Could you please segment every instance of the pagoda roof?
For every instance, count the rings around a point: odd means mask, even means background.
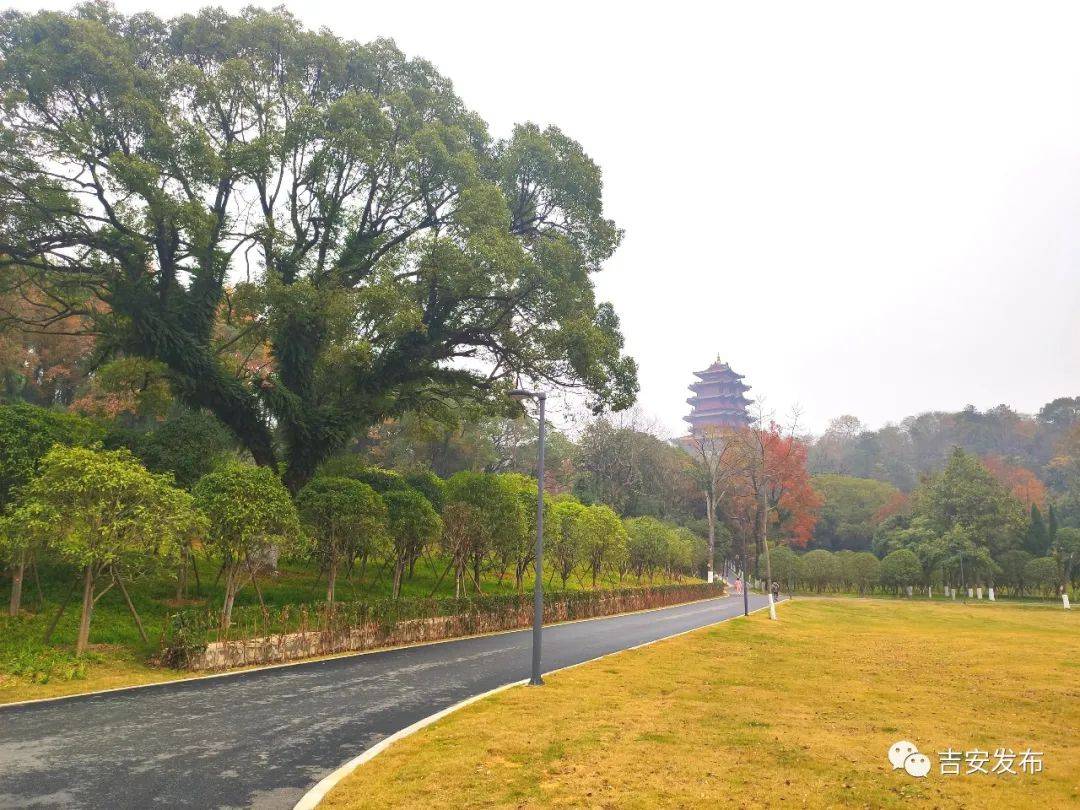
[[[706,369],[702,371],[693,372],[695,376],[704,379],[711,377],[722,376],[728,376],[739,379],[743,379],[744,375],[739,374],[730,368],[728,364],[718,359]]]

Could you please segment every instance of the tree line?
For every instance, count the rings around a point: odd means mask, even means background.
[[[224,587],[221,621],[228,628],[237,594],[246,586],[259,590],[259,577],[276,567],[279,556],[312,561],[312,575],[326,581],[326,601],[333,605],[339,575],[368,570],[390,578],[395,599],[419,559],[427,554],[444,562],[443,577],[453,577],[455,596],[480,595],[483,576],[512,576],[519,591],[533,563],[538,481],[521,473],[490,473],[462,470],[444,479],[427,470],[400,472],[369,466],[357,455],[338,456],[322,464],[314,477],[293,497],[275,472],[224,453],[192,459],[190,447],[174,446],[178,471],[153,472],[128,448],[106,449],[102,443],[110,438],[103,425],[79,416],[20,403],[0,407],[0,501],[5,513],[0,528],[0,554],[9,564],[13,579],[8,612],[18,614],[25,573],[47,558],[60,564],[80,580],[82,599],[77,652],[86,650],[95,605],[112,588],[120,591],[145,642],[145,631],[127,587],[132,580],[154,573],[173,572],[178,600],[184,596],[196,554],[217,562]],[[622,518],[606,504],[584,504],[569,493],[544,495],[545,542],[552,579],[596,587],[600,577],[680,578],[697,572],[704,555],[703,541],[687,529],[650,517]],[[160,446],[148,441],[148,458],[160,461]]]
[[[1016,477],[999,459],[983,459],[956,447],[941,471],[925,476],[909,496],[879,482],[838,476],[816,476],[827,495],[822,522],[838,543],[838,551],[818,547],[798,557],[779,551],[785,581],[817,590],[862,590],[879,586],[891,588],[1001,587],[1016,595],[1035,594],[1047,595],[1076,586],[1080,571],[1080,528],[1061,525],[1052,501],[1043,501],[1047,516],[1032,495],[1044,494],[1024,476]]]

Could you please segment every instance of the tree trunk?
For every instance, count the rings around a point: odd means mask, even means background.
[[[189,559],[195,578],[195,593],[196,597],[201,596],[201,584],[198,566],[195,554],[189,551]]]
[[[326,602],[333,605],[335,596],[335,587],[337,575],[338,563],[336,553],[331,552],[329,563],[327,590]]]
[[[180,602],[185,597],[187,580],[189,549],[187,545],[183,545],[181,553],[181,560],[177,572],[177,576],[175,601]]]
[[[122,593],[123,597],[136,625],[141,638],[144,644],[149,644],[149,640],[133,602],[118,572],[114,568],[113,576]]]
[[[84,570],[83,583],[83,598],[82,609],[76,647],[76,655],[82,655],[88,647],[90,625],[94,604],[94,577],[92,565],[87,565]]]
[[[43,643],[48,644],[61,618],[74,595],[78,587],[77,579],[72,585],[56,613],[50,623],[43,638]]]
[[[223,629],[228,629],[231,624],[231,617],[235,596],[238,589],[240,567],[239,563],[227,564],[226,583],[226,591],[222,617],[222,625]]]
[[[395,562],[392,591],[392,597],[395,599],[399,598],[401,589],[401,585],[405,567],[405,560],[400,558]]]
[[[20,611],[22,588],[26,564],[26,549],[21,549],[17,561],[11,566],[12,580],[9,607],[9,616],[17,616]]]
[[[714,579],[715,547],[715,507],[711,493],[707,493],[706,498],[708,533],[708,560],[707,581],[711,583]]]

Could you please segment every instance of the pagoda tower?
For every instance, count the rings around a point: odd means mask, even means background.
[[[743,376],[733,371],[728,364],[718,359],[704,371],[693,372],[699,379],[688,387],[694,394],[686,400],[693,410],[683,419],[691,424],[691,433],[698,433],[708,427],[729,428],[742,427],[751,423],[746,408],[752,402],[743,395],[750,388],[742,382]]]

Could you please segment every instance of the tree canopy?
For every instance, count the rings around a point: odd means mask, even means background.
[[[71,12],[9,13],[0,22],[0,121],[0,298],[14,291],[37,305],[2,312],[28,331],[78,322],[97,338],[97,354],[139,357],[163,363],[174,391],[190,406],[208,409],[233,431],[259,465],[284,464],[284,479],[295,491],[329,454],[383,419],[447,396],[492,402],[518,376],[588,392],[594,409],[627,407],[637,393],[636,366],[624,353],[614,308],[596,300],[590,277],[617,248],[621,232],[603,212],[601,171],[576,142],[555,127],[521,124],[504,140],[496,140],[429,62],[408,58],[389,40],[363,44],[303,28],[289,13],[250,8],[235,16],[215,8],[166,20],[147,13],[127,17],[107,4],[85,4]]]

